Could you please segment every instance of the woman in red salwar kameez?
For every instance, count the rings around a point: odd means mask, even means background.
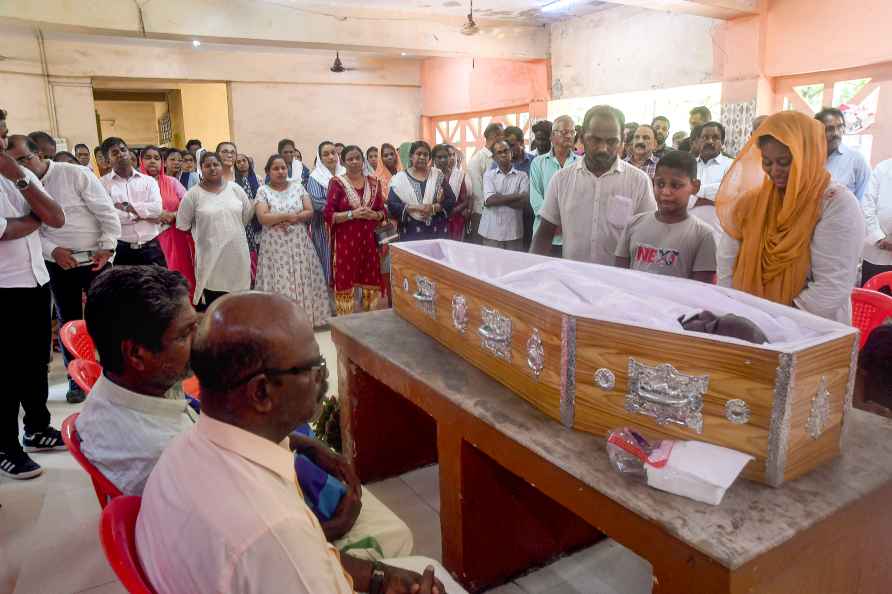
[[[332,284],[334,289],[337,315],[354,313],[356,288],[361,289],[361,310],[368,311],[375,308],[381,295],[381,273],[379,253],[374,231],[385,215],[385,210],[383,194],[377,178],[363,175],[364,155],[361,148],[350,145],[342,151],[342,161],[347,170],[345,174],[334,176],[329,184],[324,214],[325,220],[331,230]]]

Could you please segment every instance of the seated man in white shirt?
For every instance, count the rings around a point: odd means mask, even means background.
[[[689,204],[690,213],[707,223],[713,228],[717,242],[722,233],[721,226],[715,212],[715,198],[725,174],[734,160],[722,154],[725,138],[725,128],[720,122],[710,121],[703,125],[698,142],[700,149],[697,165],[698,169],[697,174],[702,186],[697,194],[691,197]]]
[[[416,558],[371,563],[337,551],[326,542],[318,521],[301,498],[285,441],[293,427],[311,419],[328,388],[327,369],[306,316],[295,302],[279,295],[249,292],[229,295],[214,302],[200,322],[192,346],[192,365],[201,384],[203,413],[194,428],[175,439],[160,458],[147,483],[136,527],[136,544],[141,563],[154,589],[161,594],[186,592],[323,594],[359,591],[383,594],[418,592],[446,592],[440,580],[431,585],[431,560]],[[436,573],[452,593],[462,591],[441,567]],[[420,574],[395,566],[428,567],[426,584]]]
[[[506,141],[500,140],[493,144],[492,150],[495,158],[496,167],[486,171],[484,175],[484,199],[483,212],[478,232],[483,239],[483,245],[517,251],[523,251],[524,221],[524,210],[529,204],[529,176],[513,166],[511,149]]]
[[[82,318],[83,292],[87,290],[95,277],[108,266],[121,233],[121,226],[116,210],[103,186],[92,172],[83,166],[44,160],[38,156],[38,146],[25,135],[10,135],[8,153],[38,177],[48,192],[64,211],[66,223],[60,230],[41,225],[40,236],[43,253],[50,279],[50,284],[60,325]],[[82,403],[87,395],[69,378],[68,403]],[[73,357],[62,345],[63,361],[66,366]]]
[[[141,495],[150,472],[170,441],[193,426],[197,416],[180,391],[170,389],[188,373],[191,341],[198,319],[189,301],[186,280],[178,273],[156,266],[114,267],[97,277],[88,294],[85,316],[88,329],[97,347],[104,372],[93,388],[76,423],[84,454],[91,463],[126,495]],[[326,536],[340,548],[348,548],[365,557],[401,556],[411,554],[412,535],[407,526],[371,494],[362,490],[352,470],[347,475],[340,469],[349,467],[342,459],[317,440],[295,435],[292,439],[292,449],[306,456],[324,470],[340,479],[349,487],[334,515],[324,525]]]

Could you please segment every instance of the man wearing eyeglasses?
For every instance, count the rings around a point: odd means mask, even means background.
[[[156,266],[110,268],[96,278],[88,292],[85,316],[88,331],[96,346],[104,372],[93,387],[76,424],[84,455],[125,495],[141,495],[150,474],[162,453],[171,441],[194,426],[199,416],[188,404],[177,384],[189,373],[192,341],[199,319],[189,301],[186,280],[178,273]],[[404,556],[412,552],[412,535],[407,526],[371,494],[362,491],[358,480],[343,458],[314,439],[293,433],[290,437],[290,448],[344,484],[347,489],[334,513],[324,518],[323,526],[326,536],[340,548],[348,548],[365,557]],[[327,378],[325,362],[320,358],[297,368],[278,369],[271,365],[265,372],[272,377],[286,379],[291,375]],[[233,387],[246,385],[252,377],[251,370],[241,365],[235,367],[242,375],[233,378]]]
[[[142,566],[156,593],[171,594],[187,591],[231,593],[272,592],[307,594],[369,592],[373,594],[446,593],[443,584],[434,577],[433,561],[416,558],[369,562],[346,552],[340,555],[327,541],[323,530],[303,499],[292,468],[292,456],[283,445],[293,428],[310,420],[328,389],[328,374],[307,316],[295,302],[280,295],[249,292],[226,295],[213,303],[199,323],[192,345],[192,365],[202,386],[202,413],[195,427],[173,441],[161,457],[146,484],[136,528],[136,542]],[[408,566],[421,568],[425,575],[403,568]],[[448,575],[440,568],[438,574],[445,583]],[[450,584],[450,592],[461,591]]]
[[[827,142],[827,169],[830,173],[833,181],[845,186],[861,201],[867,188],[871,172],[870,167],[863,155],[856,150],[845,146],[842,141],[846,131],[845,117],[842,111],[835,108],[827,107],[818,112],[814,118],[824,124]]]
[[[562,115],[554,120],[551,130],[551,150],[535,158],[530,166],[530,205],[534,214],[533,233],[538,229],[541,223],[540,213],[545,202],[546,191],[555,173],[566,167],[572,166],[579,157],[573,152],[573,144],[575,133],[575,127],[573,119],[568,115]],[[555,234],[552,244],[550,255],[554,257],[561,257],[562,240],[559,228]]]

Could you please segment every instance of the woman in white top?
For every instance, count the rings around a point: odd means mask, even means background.
[[[724,230],[717,256],[719,283],[826,318],[851,324],[850,296],[855,283],[865,235],[864,220],[856,197],[843,186],[832,182],[826,167],[826,139],[823,124],[799,112],[785,111],[769,117],[745,146],[725,176],[717,196],[716,212]]]
[[[256,289],[285,295],[300,304],[315,328],[326,324],[331,314],[328,292],[318,257],[309,236],[308,227],[314,213],[311,198],[298,178],[293,180],[288,178],[288,167],[282,155],[276,154],[269,158],[265,168],[269,182],[259,188],[256,197],[256,219],[265,227],[261,236]]]
[[[201,310],[206,309],[214,300],[227,293],[248,290],[250,286],[250,256],[244,228],[254,215],[254,205],[239,184],[222,180],[223,165],[218,153],[204,152],[199,160],[202,176],[201,182],[188,191],[181,202],[177,214],[176,227],[184,231],[191,231],[195,246],[195,271],[196,283],[193,302]]]

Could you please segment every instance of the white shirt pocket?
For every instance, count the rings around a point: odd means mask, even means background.
[[[631,198],[620,195],[614,195],[609,198],[607,206],[607,220],[613,226],[621,229],[626,225],[631,218],[633,213],[633,204]]]

